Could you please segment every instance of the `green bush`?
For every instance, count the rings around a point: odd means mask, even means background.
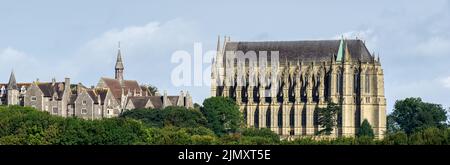
[[[123,118],[130,118],[142,121],[146,126],[151,127],[156,127],[161,128],[166,126],[183,127],[202,127],[206,125],[206,119],[199,110],[193,109],[188,109],[184,107],[170,106],[163,109],[140,109],[130,110],[125,112],[120,116]]]

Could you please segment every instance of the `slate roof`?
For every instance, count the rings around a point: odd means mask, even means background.
[[[64,82],[56,82],[53,84],[52,82],[44,83],[39,82],[37,85],[43,93],[45,97],[52,97],[54,93],[56,93],[58,97],[58,99],[61,99],[64,92]]]
[[[86,91],[87,93],[94,102],[94,104],[98,104],[98,99],[97,95],[94,90],[90,89]]]
[[[122,85],[119,80],[108,78],[102,77],[101,79],[103,80],[107,87],[111,90],[112,94],[116,99],[120,99],[122,94],[122,89],[123,89],[125,94],[129,93],[128,92],[128,91],[133,92],[135,91],[133,90],[140,91],[141,88],[137,82],[138,81],[132,80],[123,80],[123,81]]]
[[[163,97],[161,96],[149,96],[149,98],[154,107],[154,108],[159,109],[157,108],[162,108],[163,106],[163,99],[162,101]]]
[[[130,100],[133,104],[135,108],[145,108],[145,106],[149,100],[151,98],[147,97],[131,97],[129,98]]]
[[[225,46],[225,51],[242,51],[245,53],[252,50],[259,54],[259,51],[268,51],[268,59],[270,59],[270,51],[279,51],[279,58],[280,64],[284,64],[285,60],[290,61],[296,61],[298,60],[306,62],[311,62],[313,61],[318,62],[331,61],[332,57],[338,53],[339,43],[340,45],[340,40],[306,40],[304,41],[273,41],[251,42],[227,42]],[[361,60],[361,62],[372,62],[373,59],[366,47],[363,41],[359,40],[344,40],[344,42],[348,47],[352,60],[357,61]]]
[[[108,91],[103,89],[96,89],[97,97],[100,97],[100,100],[102,104],[104,104],[106,96]]]
[[[177,105],[177,104],[179,97],[180,96],[167,96],[169,101],[171,102],[171,105]]]
[[[18,89],[17,83],[15,77],[14,72],[11,72],[11,73],[8,84],[7,88],[8,90],[13,89]]]

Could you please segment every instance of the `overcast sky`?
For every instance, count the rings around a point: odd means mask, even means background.
[[[439,0],[418,2],[409,0],[397,1],[386,0],[370,1],[351,0],[329,1],[259,1],[224,0],[213,2],[209,0],[201,1],[123,1],[106,0],[102,1],[41,1],[1,0],[0,5],[0,82],[7,82],[13,68],[18,82],[30,82],[38,78],[42,81],[49,81],[54,77],[62,82],[64,77],[70,77],[73,83],[81,82],[87,86],[95,85],[101,76],[113,77],[115,60],[117,49],[117,42],[120,41],[125,68],[125,78],[155,85],[161,90],[166,90],[171,94],[178,94],[180,90],[189,90],[195,101],[201,103],[210,93],[210,87],[174,87],[171,82],[171,72],[178,64],[170,62],[171,54],[178,50],[185,50],[193,53],[194,42],[202,42],[204,51],[215,50],[217,35],[230,35],[232,40],[285,40],[330,39],[343,35],[350,38],[358,37],[365,40],[370,51],[380,55],[385,75],[385,91],[390,112],[395,101],[407,97],[421,97],[426,101],[442,104],[447,108],[450,104],[450,2]]]

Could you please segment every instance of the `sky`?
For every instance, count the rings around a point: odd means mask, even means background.
[[[228,0],[224,1],[198,0],[184,1],[166,0],[162,1],[114,0],[100,0],[94,1],[82,0],[72,1],[42,0],[38,1],[0,0],[0,82],[6,83],[13,69],[18,82],[31,82],[39,78],[40,81],[51,81],[52,77],[62,82],[65,77],[70,77],[73,84],[80,82],[87,86],[96,85],[100,77],[113,77],[115,60],[119,40],[125,68],[125,79],[137,79],[140,83],[156,85],[161,92],[165,90],[172,95],[178,95],[181,90],[188,90],[193,97],[194,102],[200,103],[210,95],[210,87],[206,84],[199,86],[175,86],[171,80],[171,72],[179,63],[171,62],[171,57],[174,52],[181,50],[194,54],[194,43],[200,43],[204,52],[216,49],[217,36],[230,36],[232,41],[335,39],[341,37],[363,39],[371,52],[379,54],[385,76],[385,92],[387,100],[387,111],[391,112],[395,101],[409,97],[420,97],[425,101],[441,104],[445,107],[450,107],[450,2],[442,0],[426,1],[392,0],[364,1],[357,0],[323,1],[251,1]],[[206,62],[202,66],[205,71],[210,64]]]

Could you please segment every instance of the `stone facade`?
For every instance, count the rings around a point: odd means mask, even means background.
[[[367,119],[372,126],[377,138],[383,138],[386,127],[386,100],[384,94],[384,78],[380,60],[368,51],[363,41],[359,40],[343,40],[294,41],[245,42],[234,42],[226,37],[223,46],[218,40],[218,53],[212,65],[212,81],[211,96],[218,96],[231,97],[236,101],[244,115],[247,127],[268,128],[283,136],[313,136],[320,129],[317,123],[316,107],[327,107],[327,99],[342,106],[342,115],[338,116],[338,125],[332,134],[333,137],[348,136],[355,136],[363,120]],[[249,60],[242,62],[246,59],[251,59],[252,53],[249,51],[254,51],[253,55],[257,59],[253,62]]]
[[[24,99],[25,93],[27,89],[30,85],[30,83],[17,83],[15,77],[14,72],[11,72],[10,78],[8,84],[0,84],[0,105],[24,105]]]
[[[101,77],[96,87],[87,88],[81,84],[71,84],[69,78],[65,78],[65,82],[58,82],[54,79],[50,82],[42,82],[38,80],[31,83],[17,83],[13,71],[11,74],[10,79],[8,84],[0,84],[0,105],[19,105],[33,107],[39,110],[45,111],[51,114],[66,117],[75,116],[86,119],[95,119],[115,117],[119,116],[124,110],[130,110],[140,108],[163,108],[167,106],[183,106],[189,108],[193,107],[192,99],[189,94],[185,95],[182,92],[180,96],[167,96],[166,92],[163,96],[153,96],[145,85],[141,85],[135,80],[124,80],[124,67],[119,47],[115,68],[115,78]]]

